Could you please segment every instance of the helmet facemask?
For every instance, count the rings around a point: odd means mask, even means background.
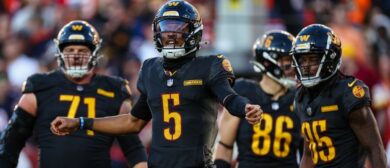
[[[327,80],[335,75],[340,66],[341,62],[336,63],[334,59],[335,53],[329,50],[325,50],[325,52],[316,52],[306,53],[294,54],[293,59],[294,64],[296,67],[296,73],[298,78],[301,82],[303,86],[308,87],[312,87],[322,82]],[[327,57],[334,57],[330,58]]]
[[[195,51],[199,48],[198,44],[194,38],[200,34],[204,26],[200,25],[199,27],[195,28],[191,25],[193,25],[190,21],[186,21],[182,19],[171,19],[167,18],[156,21],[154,29],[155,29],[154,34],[156,42],[157,49],[161,52],[163,56],[169,59],[176,59],[189,54],[190,53]]]
[[[251,61],[252,65],[253,64],[254,71],[262,73],[266,75],[275,81],[282,85],[286,87],[291,87],[295,86],[296,83],[294,79],[294,75],[290,75],[290,73],[285,73],[291,69],[291,61],[288,62],[290,63],[286,63],[287,59],[284,58],[289,56],[285,56],[280,53],[269,51],[260,51],[262,52],[257,54],[262,54],[262,58],[260,59],[256,59],[256,61]],[[273,58],[278,58],[277,60]]]
[[[79,48],[80,52],[75,53],[70,50],[73,50],[66,47],[58,52],[60,53],[59,56],[60,65],[64,72],[68,75],[73,78],[81,78],[87,74],[96,64],[96,51],[98,50],[91,51],[91,48],[89,48],[85,47],[84,49],[80,49]],[[80,45],[74,44],[73,48],[74,47],[80,48],[82,46],[86,46],[84,45]],[[72,47],[73,44],[70,44],[66,45]]]

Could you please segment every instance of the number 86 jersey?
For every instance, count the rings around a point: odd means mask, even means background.
[[[256,81],[248,80],[237,80],[236,84],[234,88],[237,93],[241,95],[249,98],[252,102],[261,106],[264,112],[261,124],[251,125],[243,119],[240,120],[236,140],[239,152],[238,156],[239,168],[260,167],[273,167],[294,168],[298,167],[296,155],[301,141],[299,130],[300,124],[298,116],[292,111],[294,107],[292,107],[295,90],[290,89],[282,96],[277,100],[272,100],[270,95],[264,92]]]

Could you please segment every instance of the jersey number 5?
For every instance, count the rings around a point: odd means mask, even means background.
[[[76,95],[60,95],[60,101],[67,101],[71,102],[67,117],[71,118],[75,118],[78,107],[80,103],[80,96]],[[84,104],[86,104],[88,108],[87,117],[90,118],[95,118],[96,114],[96,109],[95,111],[96,103],[96,99],[92,97],[85,97],[84,100]],[[94,134],[95,133],[91,130],[87,130],[87,135],[93,136]]]
[[[172,119],[173,121],[173,125],[174,129],[172,132],[171,130],[168,126],[168,128],[164,128],[164,138],[170,141],[176,140],[179,138],[180,138],[182,131],[182,121],[180,113],[172,111],[169,110],[169,100],[172,100],[173,106],[177,106],[180,105],[180,98],[178,93],[174,93],[176,94],[164,94],[162,95],[163,113],[163,120],[164,122],[169,124]]]
[[[275,156],[283,158],[289,155],[290,149],[290,144],[292,140],[292,135],[288,132],[283,131],[283,126],[285,124],[287,129],[292,129],[294,125],[292,119],[287,116],[280,116],[276,118],[275,125],[273,148],[273,152]],[[263,156],[269,153],[271,146],[271,134],[273,127],[273,118],[268,114],[264,114],[263,121],[265,125],[263,129],[261,128],[259,124],[254,125],[253,128],[254,133],[252,139],[252,150],[254,154],[258,155]],[[264,144],[260,145],[260,141],[261,137],[263,139],[262,143]],[[285,142],[282,144],[280,143]]]

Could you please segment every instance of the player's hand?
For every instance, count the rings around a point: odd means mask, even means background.
[[[246,117],[245,117],[246,119],[249,123],[254,125],[255,124],[260,123],[261,119],[262,121],[263,116],[263,112],[260,106],[258,105],[247,104],[245,107]]]
[[[79,119],[77,118],[58,117],[57,117],[56,119],[52,121],[51,126],[51,128],[50,128],[53,134],[60,136],[63,136],[75,131],[79,128]]]

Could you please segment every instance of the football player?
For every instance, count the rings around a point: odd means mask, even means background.
[[[220,127],[220,140],[217,146],[215,162],[218,168],[230,168],[231,166],[233,144],[237,141],[238,151],[238,167],[242,168],[263,167],[273,167],[294,168],[298,167],[296,155],[300,141],[300,122],[298,116],[292,112],[292,108],[295,91],[295,77],[294,68],[292,68],[292,58],[290,52],[294,38],[290,33],[283,31],[270,31],[257,39],[253,45],[254,65],[255,70],[260,72],[262,77],[260,82],[243,79],[236,82],[234,89],[238,94],[249,98],[251,102],[261,105],[264,112],[261,124],[251,125],[241,119],[224,112]]]
[[[131,109],[130,92],[127,82],[122,79],[95,74],[95,67],[97,59],[97,53],[100,47],[101,39],[93,26],[84,21],[77,20],[69,23],[61,29],[55,41],[58,48],[60,69],[48,73],[32,75],[27,80],[22,89],[23,94],[7,127],[0,137],[0,168],[16,167],[19,154],[29,136],[34,132],[40,151],[40,167],[45,168],[88,168],[106,168],[111,166],[109,151],[114,139],[118,140],[130,165],[136,167],[146,167],[146,154],[144,148],[137,135],[112,136],[88,130],[79,130],[66,137],[59,137],[50,132],[50,123],[58,116],[66,116],[71,118],[80,117],[87,117],[91,118],[117,115],[127,113]]]
[[[354,167],[358,168],[363,167],[367,156],[373,167],[378,168],[385,168],[386,164],[384,149],[379,133],[377,125],[370,107],[370,94],[368,88],[362,81],[351,76],[346,76],[339,71],[341,52],[341,42],[330,28],[319,24],[314,24],[306,27],[300,31],[293,46],[293,61],[296,68],[297,76],[302,85],[297,90],[295,101],[295,110],[299,116],[302,124],[301,131],[305,139],[303,156],[301,166],[305,168],[312,167]]]
[[[234,115],[246,119],[253,124],[260,122],[261,114],[260,106],[249,104],[249,100],[238,95],[231,87],[234,81],[233,71],[229,61],[221,55],[201,56],[196,56],[202,36],[203,25],[198,10],[186,1],[173,0],[166,3],[159,9],[153,22],[154,39],[157,50],[164,56],[149,59],[143,62],[137,86],[142,95],[135,105],[130,114],[117,117],[108,117],[97,119],[81,119],[58,118],[52,122],[53,133],[60,135],[65,135],[72,131],[80,129],[91,129],[98,132],[117,134],[140,131],[148,121],[152,120],[152,139],[148,163],[149,167],[173,168],[194,167],[213,167],[212,150],[217,131],[216,121],[218,104],[222,104]]]

